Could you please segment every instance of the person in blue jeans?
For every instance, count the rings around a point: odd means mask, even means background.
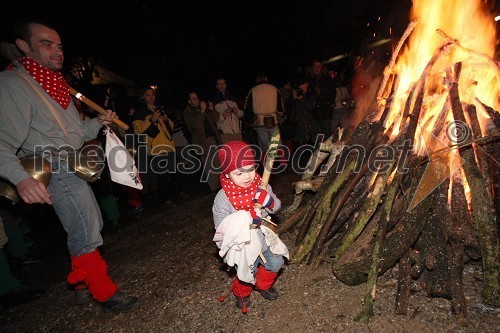
[[[69,170],[67,160],[62,152],[78,153],[84,142],[95,138],[103,125],[108,125],[116,115],[111,111],[90,120],[80,120],[77,109],[71,99],[68,84],[60,72],[63,66],[64,56],[61,39],[56,29],[42,22],[19,22],[14,29],[16,46],[25,54],[11,64],[6,71],[0,73],[0,176],[14,184],[21,199],[28,204],[44,203],[52,205],[68,235],[67,240],[68,249],[71,256],[72,270],[68,276],[68,282],[73,285],[81,285],[88,288],[91,295],[106,310],[117,312],[127,311],[137,308],[140,304],[138,298],[122,293],[108,275],[108,266],[97,249],[104,243],[100,233],[103,223],[101,212],[89,184]],[[51,165],[52,177],[47,187],[22,167],[19,159],[28,156],[32,156],[38,151],[50,152],[44,155]]]

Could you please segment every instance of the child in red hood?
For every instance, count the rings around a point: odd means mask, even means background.
[[[236,298],[236,306],[241,309],[250,304],[250,295],[254,287],[265,299],[274,300],[280,295],[273,286],[279,271],[285,262],[283,256],[272,253],[266,241],[260,226],[263,217],[276,212],[281,208],[281,202],[272,191],[271,185],[267,185],[266,190],[258,189],[261,177],[256,171],[254,151],[249,145],[241,141],[232,141],[221,146],[218,155],[222,172],[220,176],[221,189],[215,197],[213,208],[214,223],[216,229],[227,216],[241,210],[249,211],[252,218],[252,228],[257,228],[257,233],[261,246],[262,256],[258,257],[253,266],[253,273],[255,277],[255,286],[250,283],[245,283],[236,277],[231,288]],[[253,207],[256,203],[260,204],[262,209]],[[261,258],[265,257],[265,263]]]

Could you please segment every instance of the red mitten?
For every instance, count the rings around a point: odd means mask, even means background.
[[[267,191],[262,189],[258,189],[253,200],[254,204],[255,203],[261,204],[262,208],[267,208],[272,209],[274,206],[274,199]]]

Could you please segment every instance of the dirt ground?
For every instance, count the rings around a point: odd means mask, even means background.
[[[47,294],[39,300],[2,311],[0,315],[0,332],[273,332],[431,332],[498,332],[500,328],[500,310],[482,304],[480,296],[482,272],[480,262],[466,264],[464,276],[469,326],[464,328],[457,325],[450,310],[450,301],[438,298],[428,298],[419,283],[415,280],[407,316],[394,315],[397,266],[379,278],[374,314],[369,324],[362,324],[354,320],[361,310],[365,285],[347,286],[336,279],[329,265],[324,264],[314,271],[308,265],[286,264],[275,285],[282,295],[275,301],[266,301],[257,292],[252,294],[252,303],[247,314],[243,314],[234,306],[234,298],[231,294],[224,303],[218,299],[230,285],[233,276],[223,264],[212,241],[214,231],[211,213],[211,206],[215,193],[211,193],[195,179],[186,179],[186,187],[191,195],[190,199],[176,202],[177,207],[164,207],[152,198],[146,200],[144,212],[138,216],[123,214],[122,221],[123,229],[116,232],[105,231],[103,253],[110,266],[110,273],[125,292],[139,296],[142,303],[141,308],[131,313],[113,314],[105,313],[94,301],[82,306],[74,304],[74,296],[65,279],[69,269],[69,262],[64,233],[49,208],[37,208],[31,223],[38,236],[39,250],[45,254],[45,262],[13,271],[27,286],[46,289]],[[272,175],[271,184],[285,206],[292,202],[293,195],[291,183],[299,177],[295,173]],[[294,236],[286,233],[282,238],[293,254]]]

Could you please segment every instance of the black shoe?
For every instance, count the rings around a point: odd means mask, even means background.
[[[103,308],[105,312],[114,312],[116,313],[121,312],[125,312],[133,310],[139,307],[140,303],[137,297],[128,295],[121,292],[122,291],[117,291],[114,295],[105,301],[100,303]]]
[[[39,289],[30,289],[23,286],[19,286],[4,295],[0,296],[0,303],[3,307],[8,308],[21,304],[30,302],[35,300],[39,298],[45,294],[45,290]]]
[[[251,303],[250,298],[250,296],[244,297],[235,296],[236,300],[236,306],[238,309],[242,309],[244,304],[247,307],[249,307]]]
[[[257,289],[264,298],[268,300],[274,300],[278,298],[279,296],[279,292],[273,287],[268,288],[270,289],[264,290],[259,290]]]
[[[80,305],[84,305],[90,301],[92,300],[92,296],[89,290],[86,286],[82,288],[78,288],[74,290],[74,296],[75,304]]]
[[[143,206],[142,205],[134,207],[130,210],[130,214],[134,215],[138,215],[142,213],[144,210]]]

